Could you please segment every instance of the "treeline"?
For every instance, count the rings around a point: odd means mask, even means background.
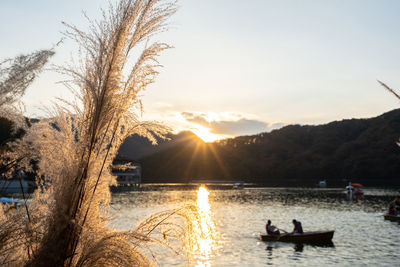
[[[185,133],[187,142],[179,142],[174,145],[135,160],[142,164],[144,181],[151,182],[187,182],[198,179],[213,180],[238,180],[263,184],[273,186],[313,186],[320,180],[327,180],[329,186],[342,186],[350,180],[359,182],[371,186],[387,186],[400,185],[400,147],[396,144],[400,135],[400,110],[396,109],[375,118],[367,119],[355,119],[332,122],[324,125],[312,126],[291,125],[275,131],[249,136],[242,136],[213,143],[205,143],[194,135]]]
[[[312,126],[291,125],[275,131],[249,136],[241,136],[212,143],[205,143],[192,132],[182,132],[177,135],[169,135],[167,140],[159,139],[160,146],[152,146],[148,140],[142,137],[134,136],[129,137],[121,147],[117,159],[122,160],[129,160],[142,164],[144,182],[189,182],[193,180],[238,180],[248,182],[259,183],[271,186],[313,186],[320,180],[327,180],[329,186],[342,186],[351,180],[372,186],[400,186],[400,148],[397,144],[400,134],[400,108],[371,119],[355,119],[332,122],[324,125]],[[3,152],[7,149],[6,142],[22,136],[24,131],[11,132],[12,123],[6,119],[0,118],[0,147]],[[0,170],[6,167],[0,165]]]

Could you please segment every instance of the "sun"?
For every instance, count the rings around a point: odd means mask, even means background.
[[[194,133],[205,142],[213,142],[217,140],[222,139],[225,137],[223,136],[211,133],[209,129],[205,127],[201,126],[197,126],[196,129],[192,129],[190,130]]]

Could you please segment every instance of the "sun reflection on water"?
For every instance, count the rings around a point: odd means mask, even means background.
[[[195,266],[210,266],[209,260],[211,255],[216,248],[216,229],[214,223],[212,219],[212,213],[210,208],[208,196],[209,194],[208,190],[202,185],[197,192],[197,203],[199,215],[199,223],[195,225],[194,230],[196,237],[196,244],[194,248],[195,258],[197,261]]]

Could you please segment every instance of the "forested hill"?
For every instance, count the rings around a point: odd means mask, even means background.
[[[250,136],[242,136],[213,143],[205,143],[195,136],[185,133],[186,138],[184,142],[177,142],[163,149],[156,150],[136,160],[142,164],[144,180],[150,182],[185,182],[198,179],[233,180],[261,183],[273,186],[311,186],[324,179],[331,185],[343,186],[348,180],[360,182],[370,186],[375,185],[385,186],[400,185],[400,148],[396,144],[400,135],[400,110],[396,109],[372,119],[355,119],[332,122],[324,125],[312,126],[291,125],[268,133],[262,133]]]
[[[390,186],[395,185],[400,186],[400,148],[396,144],[400,136],[400,108],[371,119],[355,119],[332,122],[324,125],[312,126],[291,125],[268,133],[262,133],[250,136],[242,136],[213,143],[205,143],[191,132],[182,132],[177,135],[170,134],[167,140],[159,140],[160,145],[154,147],[147,139],[136,136],[129,137],[121,147],[118,155],[119,159],[133,160],[142,164],[144,182],[188,182],[192,180],[238,180],[249,182],[261,183],[272,186],[312,186],[320,180],[327,180],[329,186],[342,186],[349,180],[367,185]],[[0,143],[16,137],[11,136],[9,121],[0,119]]]

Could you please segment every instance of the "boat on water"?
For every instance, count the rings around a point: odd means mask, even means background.
[[[327,183],[326,180],[321,180],[320,182],[319,180],[318,186],[321,188],[326,188],[327,187]]]
[[[0,200],[1,204],[17,204],[18,202],[18,200],[6,197],[0,197]]]
[[[244,189],[244,183],[240,182],[236,182],[235,184],[234,182],[233,188],[236,189]]]
[[[332,231],[315,231],[305,232],[301,234],[299,233],[292,233],[276,235],[262,234],[260,234],[260,240],[263,241],[271,241],[275,242],[277,241],[281,242],[304,243],[314,243],[318,244],[327,243],[331,243],[334,234],[334,230],[330,230]]]
[[[395,215],[385,214],[384,217],[385,220],[400,222],[400,215]]]
[[[364,196],[363,187],[364,186],[359,183],[352,183],[350,182],[348,186],[346,186],[345,190],[347,197],[347,199],[353,201],[357,201],[363,199]]]

